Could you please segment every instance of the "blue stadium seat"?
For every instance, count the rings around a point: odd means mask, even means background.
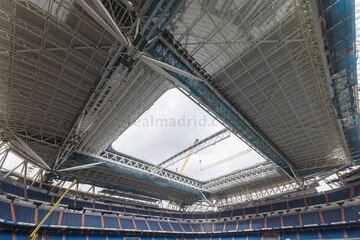
[[[354,189],[353,196],[360,196],[360,185],[356,185],[358,186],[354,186]]]
[[[68,198],[63,198],[61,202],[61,204],[69,206],[73,206],[73,200],[72,200]],[[60,197],[54,197],[54,202],[56,202],[59,198]]]
[[[200,225],[201,224],[195,223],[191,223],[192,229],[193,227],[194,232],[201,232],[202,231]]]
[[[17,204],[14,204],[15,216],[16,222],[32,223],[33,225],[34,221],[34,214],[35,208],[22,206]]]
[[[88,240],[107,240],[106,236],[104,235],[98,235],[88,234]]]
[[[271,205],[262,205],[258,207],[259,214],[260,213],[271,212]]]
[[[124,208],[118,206],[114,206],[112,205],[111,207],[112,211],[119,212],[124,212]]]
[[[170,222],[160,221],[159,222],[164,232],[165,231],[172,231],[172,229],[169,223]]]
[[[145,221],[146,220],[140,219],[136,219],[136,218],[134,219],[136,226],[136,228],[139,230],[149,230],[149,229]]]
[[[339,208],[335,209],[331,209],[325,210],[322,211],[324,222],[325,223],[329,224],[332,223],[341,222],[341,209]]]
[[[347,235],[349,239],[354,238],[354,239],[359,238],[360,234],[360,228],[350,228],[348,229],[347,230]]]
[[[47,194],[40,192],[32,190],[28,189],[30,190],[27,190],[27,195],[29,199],[37,200],[45,202],[49,202],[51,201],[51,197]]]
[[[324,204],[325,202],[324,195],[322,194],[318,194],[320,195],[311,196],[313,197],[307,197],[306,199],[308,207],[309,206]]]
[[[202,236],[201,236],[196,239],[200,240],[211,240],[211,238]]]
[[[13,240],[12,236],[12,232],[10,231],[0,231],[0,239],[3,240]]]
[[[296,214],[293,214],[289,215],[283,215],[283,220],[284,226],[298,226],[300,225],[298,215]]]
[[[147,221],[149,225],[151,230],[154,231],[161,231],[161,230],[157,221],[153,220],[147,220]]]
[[[174,230],[174,231],[179,232],[184,232],[179,223],[175,222],[170,222],[171,225]]]
[[[3,192],[8,193],[10,193],[14,195],[23,197],[24,195],[24,189],[21,187],[8,183],[4,181],[0,181],[0,188]]]
[[[15,233],[16,239],[17,240],[27,240],[27,239],[29,235],[27,232],[17,232]]]
[[[96,203],[95,206],[96,209],[105,210],[110,210],[109,207],[109,205],[107,205],[100,203]]]
[[[264,219],[263,217],[261,218],[256,218],[252,219],[252,229],[257,230],[263,228],[264,228]]]
[[[81,235],[70,234],[66,234],[66,238],[64,239],[69,240],[87,240],[87,238],[85,234]]]
[[[54,211],[50,216],[45,222],[44,225],[58,225],[59,213],[58,211]],[[39,222],[44,218],[48,211],[49,210],[38,209],[38,222]]]
[[[5,220],[8,221],[12,221],[10,206],[10,204],[6,202],[0,201],[0,218]]]
[[[238,236],[234,236],[234,240],[247,240],[247,236],[245,235],[236,235]]]
[[[191,224],[186,222],[182,222],[180,223],[183,228],[185,232],[192,232],[192,230],[190,225]]]
[[[171,212],[172,218],[175,218],[180,219],[181,218],[181,214],[176,212],[176,214],[174,211],[172,214]]]
[[[299,232],[299,234],[300,240],[313,240],[320,239],[317,231],[305,231],[303,232]]]
[[[266,220],[267,220],[267,227],[270,228],[279,228],[281,227],[280,216],[268,216]]]
[[[228,221],[227,220],[226,225],[225,231],[235,231],[236,229],[237,221]]]
[[[93,204],[92,202],[77,200],[76,203],[76,207],[85,208],[89,208],[89,209],[93,208]]]
[[[120,221],[122,229],[135,229],[135,227],[133,223],[132,219],[124,218],[120,218]]]
[[[140,237],[141,240],[153,240],[153,238],[151,237],[145,236]]]
[[[85,214],[85,226],[87,227],[102,228],[101,220],[101,216],[97,215],[95,215]]]
[[[81,213],[78,213],[66,212],[64,210],[62,220],[62,225],[65,226],[81,227],[82,216]]]
[[[224,228],[224,222],[216,222],[214,225],[214,230],[218,232],[222,232]]]
[[[321,233],[322,239],[344,239],[344,231],[343,229],[339,229],[337,230],[322,230]]]
[[[329,202],[343,201],[344,200],[349,198],[349,194],[350,192],[349,188],[345,188],[347,189],[338,190],[327,194]]]
[[[105,215],[103,216],[105,228],[109,228],[118,229],[119,227],[118,221],[117,217],[111,216],[107,216]]]
[[[223,236],[218,238],[220,239],[218,240],[233,240],[233,237],[229,236]],[[213,239],[214,239],[214,238],[213,237]]]
[[[192,219],[193,218],[192,213],[184,213],[181,215],[183,219]]]
[[[220,218],[224,218],[231,217],[232,213],[232,210],[229,210],[225,211],[221,211],[220,214]]]
[[[256,214],[256,207],[248,207],[250,208],[245,208],[245,214],[247,215],[252,214]]]
[[[238,217],[243,215],[243,211],[245,210],[242,209],[237,209],[233,210],[233,217]]]
[[[138,209],[138,213],[141,215],[149,215],[149,212],[147,210],[143,209]]]
[[[298,208],[305,207],[304,200],[305,199],[294,199],[296,200],[291,200],[287,203],[289,203],[289,207],[290,209],[293,208]]]
[[[126,240],[139,240],[139,237],[133,236],[124,236],[123,238]]]
[[[124,208],[126,213],[138,214],[137,209],[131,208]]]
[[[262,239],[260,235],[261,234],[251,234],[247,236],[247,240],[261,240]]]
[[[43,237],[43,239],[48,240],[63,240],[63,235],[62,233],[56,234],[46,233],[42,233],[44,234],[39,235]],[[40,237],[39,238],[40,240]]]
[[[150,216],[156,216],[160,217],[161,215],[161,213],[157,211],[149,211]]]
[[[348,206],[344,208],[345,216],[345,221],[347,222],[358,221],[360,218],[360,213],[359,215],[360,209],[360,205],[356,205],[352,206]]]
[[[274,203],[273,206],[273,210],[275,211],[286,210],[287,208],[286,202],[281,202],[277,203]]]
[[[170,218],[171,216],[172,215],[167,212],[160,212],[161,217],[163,217]]]
[[[316,210],[315,212],[302,212],[302,219],[303,225],[318,224],[320,224],[320,219],[319,214]]]
[[[212,225],[213,227],[212,223],[202,223],[204,231],[205,232],[209,232],[209,233],[213,232]]]
[[[297,233],[295,232],[282,232],[280,236],[280,240],[297,240]]]
[[[241,219],[243,220],[239,220],[238,227],[239,232],[241,230],[245,230],[250,229],[250,220],[248,219]]]
[[[207,218],[210,219],[218,219],[219,217],[219,213],[217,212],[209,212],[211,213],[207,213]]]
[[[206,217],[205,213],[198,213],[194,214],[196,219],[206,219]]]
[[[108,240],[122,240],[125,239],[121,236],[118,236],[108,235],[107,238],[108,236]]]

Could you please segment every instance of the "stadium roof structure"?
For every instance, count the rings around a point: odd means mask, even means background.
[[[204,201],[219,207],[297,190],[312,189],[322,178],[359,163],[359,134],[355,34],[355,7],[353,1],[244,0],[240,1],[116,0],[52,0],[0,1],[0,67],[0,128],[2,161],[10,151],[40,168],[38,175],[44,181],[77,179],[82,183],[121,192],[134,198],[167,200],[185,206]],[[263,157],[267,162],[206,182],[202,182],[161,167],[115,151],[108,147],[165,92],[175,86]]]

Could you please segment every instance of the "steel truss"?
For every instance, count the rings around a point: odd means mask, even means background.
[[[92,156],[92,157],[118,167],[126,166],[128,168],[135,169],[142,172],[160,177],[171,181],[175,181],[177,183],[192,187],[193,188],[198,190],[202,190],[202,184],[199,182],[182,176],[178,174],[173,173],[165,169],[160,169],[156,166],[141,162],[134,160],[112,152],[105,151],[99,155],[101,157],[96,156]]]
[[[317,183],[320,179],[308,179],[301,185],[295,182],[284,183],[269,187],[265,188],[260,188],[254,191],[243,192],[220,199],[217,199],[216,206],[220,208],[225,208],[230,207],[237,204],[249,202],[265,198],[292,192],[303,189],[304,186],[310,186]]]
[[[263,178],[270,178],[276,176],[280,176],[278,167],[270,163],[266,163],[246,169],[241,170],[237,173],[215,179],[203,185],[203,189],[210,192],[214,192],[226,189],[226,188],[236,186],[237,184],[241,185],[255,180],[259,180]]]
[[[202,150],[219,142],[229,137],[230,137],[231,133],[228,129],[224,129],[210,136],[203,139],[191,146],[179,152],[162,162],[157,165],[159,167],[166,168],[175,163],[183,159],[188,155],[185,154],[192,150],[192,154],[194,154]]]

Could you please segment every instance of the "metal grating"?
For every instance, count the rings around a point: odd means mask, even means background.
[[[274,25],[273,19],[281,19],[288,11],[294,7],[294,2],[285,0],[279,1],[264,1],[260,0],[252,1],[199,1],[194,0],[187,1],[182,10],[174,19],[169,28],[174,36],[185,48],[191,56],[195,58],[200,65],[205,68],[208,73],[213,74],[219,69],[228,65],[228,63],[246,50],[250,46],[265,32],[272,28]]]
[[[63,138],[73,125],[87,99],[89,92],[95,87],[103,66],[110,55],[113,39],[100,27],[88,17],[70,1],[0,1],[0,79],[1,83],[0,94],[0,127],[10,132],[31,134],[35,133],[45,137]],[[53,159],[46,158],[49,162]]]
[[[300,174],[306,175],[306,171],[330,166],[335,167],[350,163],[350,159],[342,131],[336,118],[336,113],[331,101],[330,85],[328,71],[325,67],[322,39],[319,34],[317,12],[315,4],[310,7],[310,2],[294,1],[230,1],[226,2],[216,1],[206,4],[199,1],[190,1],[177,16],[169,29],[175,37],[185,48],[212,76],[214,80],[212,84],[238,109],[269,139],[275,144],[282,153],[295,164]],[[238,32],[243,38],[230,38],[234,32]]]

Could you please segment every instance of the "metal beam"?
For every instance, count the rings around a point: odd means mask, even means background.
[[[58,170],[58,172],[61,172],[72,171],[86,169],[94,167],[100,165],[105,164],[102,162],[99,162],[95,163],[87,164],[71,167]]]
[[[121,40],[121,43],[128,47],[129,43],[125,37],[116,23],[107,10],[101,2],[100,0],[94,0],[92,1],[98,9],[100,13],[105,20],[113,29],[118,35],[120,40]]]
[[[110,34],[121,43],[125,45],[126,46],[130,45],[129,44],[122,34],[120,30],[117,31],[113,30],[113,25],[112,27],[100,16],[97,13],[85,0],[76,0],[76,1],[89,15],[91,17],[101,26]],[[99,1],[97,0],[93,1],[95,2]],[[120,35],[119,33],[120,31]]]
[[[47,169],[51,169],[50,168],[44,160],[34,151],[21,139],[18,136],[14,135],[12,136],[14,141],[11,141],[11,145],[15,145],[24,151],[27,155],[28,156],[39,165]]]
[[[203,81],[202,79],[188,72],[170,65],[166,63],[159,61],[156,60],[152,58],[147,57],[143,55],[141,58],[142,61],[150,67],[152,68],[160,74],[164,75],[162,71],[159,71],[158,72],[159,68],[173,72],[182,76],[190,78],[195,80],[202,81]],[[155,65],[158,68],[154,68]]]
[[[192,150],[192,154],[194,154],[210,146],[214,145],[219,142],[229,137],[230,137],[231,133],[228,129],[224,129],[215,133],[210,136],[203,139],[181,151],[175,154],[159,164],[156,166],[166,168],[175,163],[185,158],[186,157],[186,153]]]
[[[24,164],[24,161],[21,162],[21,163],[16,166],[4,175],[5,178],[10,175],[17,169]]]

